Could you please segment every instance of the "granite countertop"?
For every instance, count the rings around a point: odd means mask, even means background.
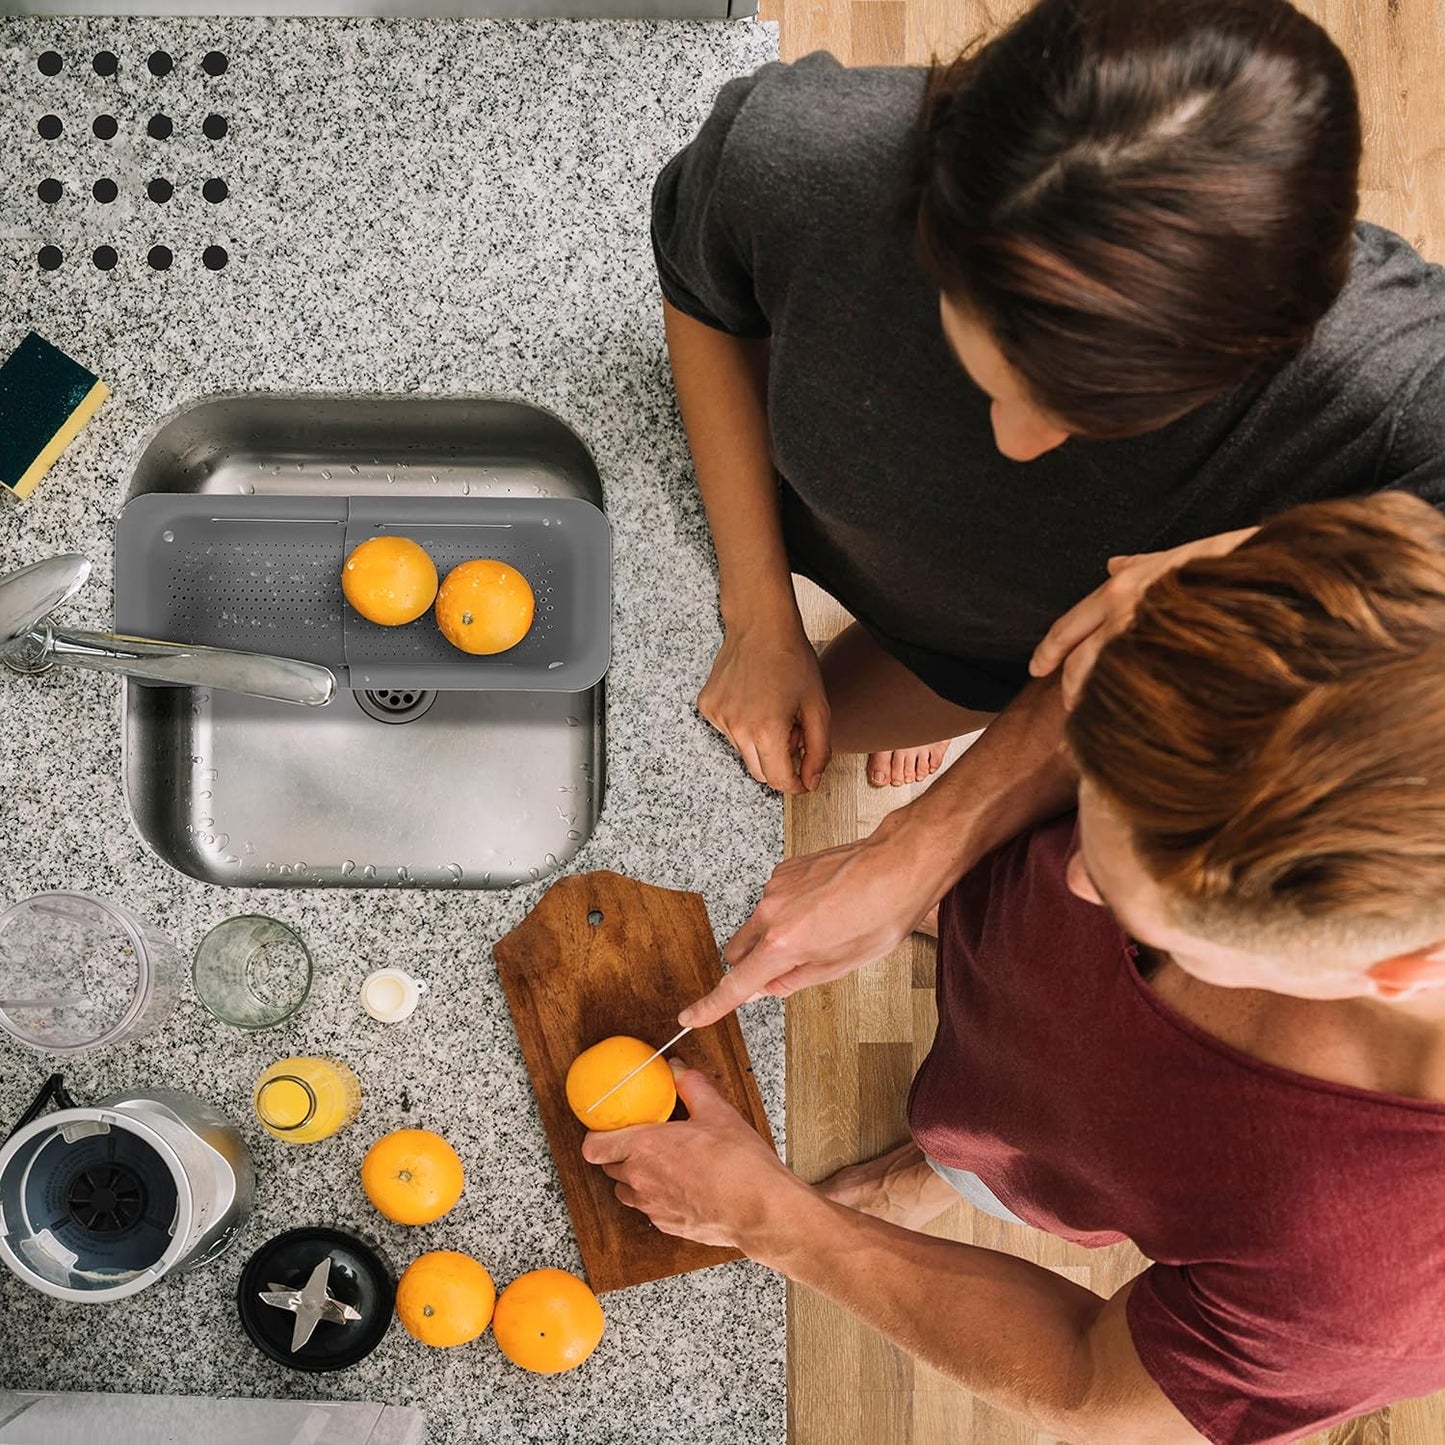
[[[776,55],[775,31],[759,24],[280,20],[0,20],[0,354],[33,328],[100,374],[115,393],[27,504],[0,507],[0,557],[5,567],[75,549],[95,559],[94,577],[63,615],[75,626],[109,625],[113,527],[139,440],[165,413],[204,394],[239,389],[504,394],[556,411],[594,450],[614,532],[613,659],[608,688],[608,797],[599,827],[571,869],[607,868],[703,894],[720,938],[739,926],[781,851],[781,811],[693,711],[718,635],[711,553],[668,378],[646,223],[651,178],[703,119],[720,84]],[[330,1377],[295,1374],[264,1359],[238,1329],[233,1296],[240,1263],[265,1238],[297,1223],[332,1223],[377,1238],[400,1265],[432,1247],[471,1251],[503,1282],[532,1267],[581,1265],[489,947],[534,905],[546,883],[509,892],[231,891],[188,880],[149,854],[128,821],[119,778],[118,683],[72,670],[37,681],[0,677],[2,902],[57,887],[123,900],[189,951],[221,917],[261,910],[297,927],[318,961],[314,996],[295,1024],[253,1036],[219,1026],[188,996],[156,1036],[66,1062],[67,1084],[82,1102],[127,1087],[177,1085],[212,1100],[242,1126],[259,1172],[259,1202],[237,1246],[219,1262],[109,1306],[79,1306],[35,1294],[0,1269],[0,1386],[369,1399],[424,1408],[433,1440],[768,1442],[785,1439],[783,1282],[747,1261],[604,1297],[609,1333],[586,1368],[548,1380],[509,1367],[489,1338],[453,1351],[427,1351],[396,1326],[369,1361]],[[463,1203],[439,1224],[409,1231],[381,1220],[362,1197],[356,1170],[368,1142],[399,1125],[434,1126],[459,1148],[469,1172]],[[366,1093],[359,1122],[329,1142],[291,1149],[261,1134],[248,1107],[251,1081],[271,1059],[293,1052],[337,1053],[358,1068]],[[356,1004],[361,978],[382,964],[402,964],[431,985],[420,1012],[399,1027],[370,1022]],[[767,1001],[747,1010],[743,1025],[775,1131],[782,1135],[781,1009]],[[35,1092],[51,1061],[0,1044],[0,1132]],[[97,77],[89,60],[104,49],[121,57],[118,77]],[[228,55],[226,73],[208,78],[198,62],[211,49]],[[175,57],[175,70],[158,78],[144,64],[155,49]],[[41,75],[35,60],[50,49],[67,61],[60,76]],[[168,141],[149,137],[146,121],[163,112],[175,122]],[[201,182],[226,179],[226,202],[203,200]],[[101,175],[120,188],[108,206],[90,194]],[[46,176],[65,186],[54,206],[35,195]],[[145,195],[155,176],[176,186],[164,204]],[[62,137],[42,140],[36,121],[59,115]],[[100,114],[119,122],[113,141],[91,133]],[[104,243],[119,255],[109,272],[89,258]],[[43,245],[63,251],[58,270],[36,264]],[[145,258],[160,243],[175,257],[164,271]],[[201,130],[210,113],[228,122],[218,141]],[[228,253],[219,271],[200,260],[211,245]]]

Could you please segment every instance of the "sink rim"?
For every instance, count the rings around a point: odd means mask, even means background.
[[[211,803],[198,803],[198,789],[209,786],[197,774],[221,764],[230,775],[251,779],[266,759],[257,752],[255,710],[195,700],[196,689],[162,689],[173,696],[169,707],[152,685],[125,680],[120,701],[122,783],[128,818],[146,848],[169,867],[206,884],[231,887],[449,888],[455,891],[519,886],[563,870],[595,832],[606,797],[606,678],[582,692],[552,694],[559,720],[540,707],[535,725],[524,721],[497,735],[502,753],[535,739],[551,771],[533,777],[529,761],[506,775],[549,798],[531,809],[536,815],[515,852],[526,856],[495,883],[476,861],[498,831],[514,841],[522,826],[509,832],[505,814],[499,823],[494,800],[503,796],[503,788],[484,798],[476,792],[485,767],[466,768],[457,740],[478,736],[455,704],[405,725],[421,730],[410,739],[425,742],[429,717],[438,730],[430,735],[455,766],[437,775],[447,778],[447,804],[420,810],[454,818],[447,838],[421,857],[465,857],[464,878],[429,876],[445,865],[427,863],[414,876],[391,880],[389,851],[406,857],[416,842],[384,843],[337,834],[336,858],[309,865],[304,883],[277,872],[259,876],[260,862],[223,870],[198,841],[207,831],[194,825],[198,817],[215,818],[214,831],[255,838],[257,859],[311,857],[247,830],[227,828],[220,789]],[[234,389],[191,398],[153,422],[131,456],[123,500],[158,492],[197,495],[255,491],[283,495],[374,494],[481,495],[506,483],[515,495],[569,496],[592,502],[605,515],[603,483],[590,449],[565,419],[535,402],[489,393]],[[291,808],[293,819],[331,821],[349,810],[324,813],[326,796],[276,782],[251,810],[249,782],[232,794],[232,816]],[[376,755],[356,728],[362,725],[399,732],[353,708],[312,725],[354,738],[357,760]],[[556,827],[543,832],[555,783],[575,785],[575,812],[569,824],[581,837],[564,841]],[[434,469],[428,483],[425,461],[399,486],[381,481],[382,456],[433,459]],[[253,475],[257,457],[306,457],[316,462],[305,474]],[[367,461],[374,475],[334,479],[321,459]],[[465,830],[456,821],[453,795],[480,800]],[[341,864],[368,854],[387,866],[372,879],[353,863],[350,873]],[[312,780],[335,776],[312,752]],[[308,725],[279,703],[286,728]],[[297,745],[297,768],[308,766],[307,749]],[[308,815],[298,798],[322,798]],[[210,740],[206,747],[193,746],[200,726]],[[378,811],[374,794],[356,813]],[[485,697],[485,694],[439,693],[439,698]],[[523,718],[526,710],[501,710],[501,717]],[[568,737],[553,732],[569,714]],[[206,709],[202,724],[191,720],[192,709]],[[523,804],[507,804],[524,819],[529,809]],[[482,485],[462,484],[481,471]],[[234,739],[231,753],[218,738]]]

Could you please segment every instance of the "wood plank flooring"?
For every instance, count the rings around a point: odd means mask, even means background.
[[[787,1028],[789,1162],[804,1178],[819,1179],[844,1164],[872,1156],[906,1137],[901,1108],[907,1084],[933,1037],[933,944],[913,939],[878,964],[830,987],[808,991],[789,1002]],[[1329,28],[1355,63],[1367,124],[1364,212],[1370,218],[1399,231],[1435,260],[1445,254],[1445,0],[1305,0],[1301,6]],[[816,1295],[795,1287],[789,1293],[789,1419],[792,1445],[1047,1445],[1048,1439],[973,1399]],[[850,65],[924,63],[1005,25],[1024,8],[1024,0],[764,0],[763,16],[780,22],[782,55],[787,60],[824,47]],[[786,848],[791,856],[862,837],[915,790],[872,790],[863,779],[860,758],[837,758],[816,795],[787,805]],[[934,1227],[942,1235],[1019,1253],[1107,1295],[1141,1268],[1141,1257],[1130,1247],[1091,1252],[987,1218],[961,1203]],[[1305,1442],[1309,1445],[1439,1445],[1445,1438],[1444,1394],[1398,1406]],[[815,641],[826,640],[846,622],[846,614],[822,594],[800,583],[806,618]]]

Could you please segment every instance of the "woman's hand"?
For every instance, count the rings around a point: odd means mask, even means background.
[[[1131,625],[1138,603],[1150,586],[1162,576],[1195,558],[1227,555],[1257,530],[1253,526],[1154,553],[1118,556],[1108,559],[1109,579],[1056,620],[1032,655],[1029,671],[1033,677],[1047,676],[1063,664],[1062,681],[1065,707],[1073,709],[1103,645]]]
[[[733,744],[753,778],[782,792],[794,794],[815,789],[830,759],[830,713],[817,656],[798,621],[797,625],[759,624],[728,627],[708,679],[698,698],[699,712]]]

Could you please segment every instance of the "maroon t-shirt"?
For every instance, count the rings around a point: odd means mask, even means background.
[[[1130,943],[1107,911],[1074,897],[1064,879],[1076,827],[1068,817],[999,849],[965,877],[944,900],[940,921],[937,1037],[910,1091],[909,1119],[917,1143],[940,1163],[976,1172],[1009,1208],[1033,1225],[1088,1247],[1131,1239],[1154,1263],[1136,1283],[1126,1313],[1145,1370],[1195,1428],[1218,1445],[1285,1441],[1388,1403],[1445,1387],[1445,1106],[1321,1081],[1258,1061],[1207,1034],[1162,1002],[1139,975]]]

